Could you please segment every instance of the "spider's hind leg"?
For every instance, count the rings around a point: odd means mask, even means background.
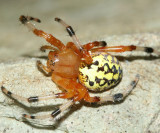
[[[46,100],[58,98],[56,94],[53,93],[53,94],[45,96],[35,96],[27,98],[24,97],[13,93],[12,92],[7,90],[4,86],[1,86],[1,89],[3,93],[7,95],[16,100],[22,102],[20,101],[25,102],[31,103],[36,102]]]
[[[87,102],[91,102],[93,101],[89,101],[94,98],[95,98],[99,99],[97,103],[102,103],[111,102],[115,103],[123,101],[131,92],[135,87],[139,80],[139,76],[138,73],[133,81],[132,80],[129,86],[128,85],[127,90],[126,88],[123,92],[114,94],[115,95],[107,95],[103,97],[96,97],[98,96],[92,97],[88,97],[87,94],[85,98],[84,96],[84,100]]]
[[[138,82],[140,77],[138,73],[133,81],[131,81],[131,82],[127,88],[123,90],[125,91],[118,93],[117,93],[113,95],[108,95],[104,97],[100,97],[100,103],[103,103],[109,101],[114,102],[114,103],[123,101],[131,92],[135,87],[136,86]]]
[[[59,98],[63,97],[67,99],[68,98],[70,98],[70,94],[68,97],[68,93],[59,93],[55,94],[53,93],[49,95],[39,96],[34,96],[27,98],[21,96],[13,93],[12,92],[7,90],[4,86],[1,86],[1,88],[2,92],[14,99],[18,101],[22,101],[30,103],[39,102],[37,101],[42,101],[46,100]],[[63,104],[58,108],[50,114],[48,115],[36,116],[24,114],[23,115],[24,118],[35,119],[39,119],[52,118],[50,117],[54,118],[59,114],[71,106],[74,102],[73,100],[69,100],[69,101]]]
[[[71,98],[74,96],[74,92],[73,95],[71,92],[71,94],[66,92],[64,93],[55,93],[57,94],[53,93],[49,95],[34,96],[26,98],[22,96],[15,94],[10,91],[9,91],[3,86],[1,86],[1,89],[3,93],[7,95],[16,100],[21,102],[22,101],[30,103],[36,102],[43,101],[51,99],[62,98],[66,99]]]
[[[58,115],[63,112],[67,109],[74,104],[73,100],[70,100],[60,106],[54,111],[50,114],[45,115],[41,115],[37,116],[31,115],[23,114],[23,118],[36,119],[43,119],[50,118],[54,118]]]

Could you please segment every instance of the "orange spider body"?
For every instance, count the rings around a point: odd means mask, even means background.
[[[77,78],[78,76],[79,67],[81,59],[77,53],[76,53],[71,49],[64,48],[61,52],[58,53],[50,52],[48,56],[49,58],[47,62],[47,65],[50,70],[50,72],[51,70],[53,75],[55,74],[60,76],[64,78]]]
[[[89,102],[97,102],[98,98],[92,98],[89,96],[87,88],[77,81],[77,80],[79,73],[79,68],[81,61],[81,55],[80,55],[73,50],[73,49],[67,47],[67,45],[64,49],[59,52],[60,53],[50,51],[49,55],[48,56],[47,66],[50,72],[51,70],[52,74],[52,80],[59,86],[66,90],[66,92],[57,94],[57,97],[60,98],[74,98],[74,101],[78,101],[82,99],[84,99],[88,101]]]

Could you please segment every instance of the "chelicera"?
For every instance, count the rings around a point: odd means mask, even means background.
[[[41,119],[53,117],[54,118],[59,114],[70,107],[77,101],[81,102],[82,100],[89,103],[102,103],[110,101],[114,103],[116,102],[120,102],[126,98],[135,87],[139,79],[139,75],[137,74],[134,79],[124,91],[116,94],[103,96],[103,97],[96,96],[90,97],[89,90],[97,92],[107,90],[112,87],[118,84],[122,77],[122,68],[117,58],[108,53],[115,52],[138,51],[149,53],[154,53],[160,55],[156,50],[150,47],[143,47],[131,45],[129,46],[107,46],[106,41],[96,41],[92,42],[82,45],[76,36],[74,31],[71,26],[67,24],[59,18],[55,18],[55,21],[63,25],[71,38],[73,42],[69,42],[65,45],[59,40],[50,34],[36,28],[30,21],[42,22],[39,19],[27,16],[22,15],[19,19],[21,23],[28,27],[34,34],[44,39],[52,45],[46,45],[41,47],[41,51],[50,50],[48,57],[47,66],[43,65],[40,61],[37,61],[37,65],[43,72],[47,73],[51,73],[51,77],[53,81],[62,91],[61,93],[53,94],[45,96],[34,96],[27,98],[17,95],[9,91],[3,86],[1,88],[3,93],[19,101],[25,101],[31,103],[46,100],[59,98],[68,99],[68,102],[61,105],[55,110],[51,114],[38,116],[23,114],[23,118],[36,119]]]

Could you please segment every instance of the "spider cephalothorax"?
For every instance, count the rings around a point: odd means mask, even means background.
[[[122,69],[117,58],[109,54],[111,52],[139,51],[143,51],[149,53],[154,53],[160,55],[159,52],[150,47],[141,47],[132,45],[128,46],[106,46],[106,41],[96,41],[82,45],[76,36],[74,31],[71,26],[67,25],[64,21],[59,18],[55,18],[55,20],[63,25],[70,36],[74,42],[69,42],[65,45],[59,40],[54,37],[54,36],[36,28],[30,21],[42,22],[39,19],[27,16],[22,15],[19,19],[21,23],[25,25],[36,35],[45,39],[52,45],[46,45],[41,47],[41,51],[50,50],[48,57],[47,66],[43,65],[40,61],[37,61],[37,65],[43,72],[47,73],[51,73],[52,79],[55,84],[64,91],[62,93],[52,94],[45,96],[34,96],[27,98],[22,97],[18,95],[14,94],[6,89],[5,87],[1,87],[2,91],[6,94],[17,100],[25,101],[30,103],[39,101],[52,99],[59,98],[68,99],[68,102],[63,104],[57,109],[50,114],[49,115],[35,116],[24,114],[23,115],[24,118],[39,119],[54,117],[72,105],[77,101],[81,101],[83,100],[90,103],[102,103],[110,101],[113,102],[120,102],[133,90],[137,83],[139,79],[139,75],[137,74],[134,79],[127,88],[123,92],[111,95],[107,95],[103,97],[96,96],[90,97],[89,90],[98,92],[99,91],[103,91],[112,87],[116,85],[121,80],[122,76]]]

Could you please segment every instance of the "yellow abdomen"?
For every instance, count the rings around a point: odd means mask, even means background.
[[[121,80],[122,76],[122,68],[119,63],[119,62],[116,57],[113,56],[105,53],[92,53],[93,63],[89,65],[88,65],[83,62],[80,64],[79,73],[79,79],[80,83],[86,87],[90,90],[95,91],[102,91],[108,89],[113,86],[115,85]]]

